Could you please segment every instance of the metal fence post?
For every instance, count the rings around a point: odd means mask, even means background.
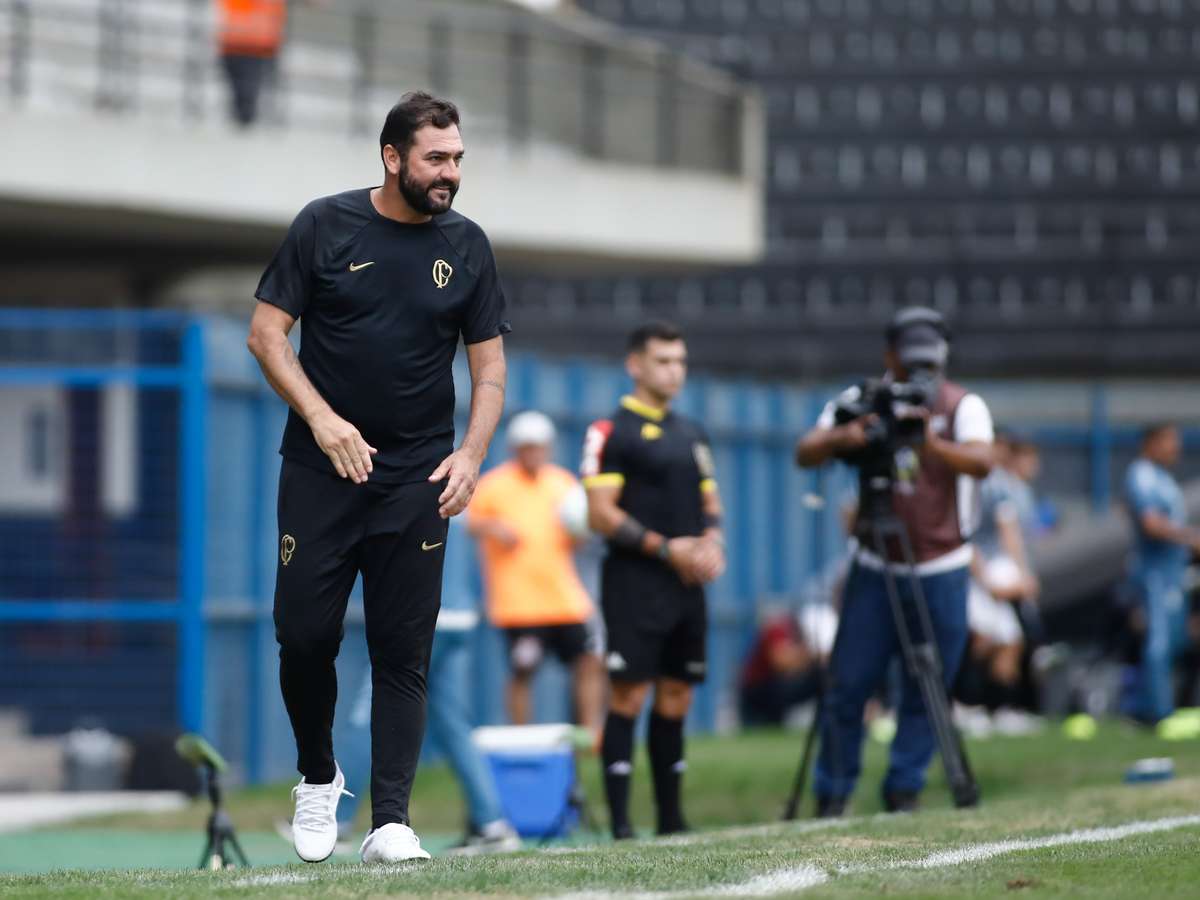
[[[267,601],[269,597],[267,559],[260,550],[259,541],[254,540],[261,532],[264,520],[264,500],[268,485],[263,463],[268,443],[267,424],[270,396],[260,388],[248,399],[253,408],[252,466],[249,533],[254,541],[254,550],[250,558],[250,592],[252,607],[252,618],[249,624],[248,651],[250,679],[247,688],[246,776],[249,783],[260,783],[263,774],[264,720],[264,696],[265,680],[263,646],[271,624],[271,607]]]
[[[805,519],[810,529],[809,542],[809,557],[807,571],[803,574],[806,579],[815,576],[821,569],[825,562],[827,550],[826,532],[828,511],[831,506],[835,508],[837,504],[827,494],[829,486],[826,476],[830,463],[808,470],[809,491],[812,495],[824,499],[825,503],[824,508]],[[819,417],[827,400],[818,389],[813,389],[809,395],[808,405],[810,412],[805,429],[811,428]]]
[[[177,701],[179,720],[184,729],[202,732],[204,723],[205,632],[204,608],[207,521],[206,516],[207,387],[205,381],[204,324],[200,321],[191,321],[186,327],[182,344],[183,379],[181,388],[179,434],[180,441],[179,592]]]
[[[1113,436],[1109,421],[1107,393],[1103,386],[1097,385],[1092,389],[1091,404],[1091,423],[1089,441],[1089,469],[1091,502],[1093,510],[1099,514],[1107,511],[1111,497],[1112,459]]]
[[[182,93],[182,108],[185,121],[198,121],[203,118],[204,108],[204,69],[205,59],[211,57],[213,50],[210,46],[204,26],[204,16],[209,0],[190,0],[187,10],[187,22],[185,30],[185,42]]]
[[[357,67],[351,86],[350,108],[351,112],[350,130],[352,135],[361,135],[369,132],[370,104],[370,94],[374,79],[377,18],[373,11],[367,8],[361,8],[354,15],[354,31],[353,44]]]
[[[605,70],[606,66],[606,48],[602,45],[594,43],[585,46],[582,57],[581,88],[581,148],[586,156],[601,157],[605,149],[606,113]]]
[[[428,64],[431,87],[434,92],[443,96],[451,94],[451,72],[450,55],[452,51],[452,36],[450,23],[445,18],[434,18],[429,23],[429,55]]]
[[[31,15],[28,0],[13,0],[10,9],[10,62],[9,81],[10,95],[14,101],[27,97],[30,89],[29,78],[31,51],[30,44],[32,36]]]
[[[664,50],[658,59],[657,74],[658,89],[657,96],[656,160],[658,166],[671,167],[678,164],[680,152],[679,77],[679,65],[676,57]]]
[[[532,106],[530,98],[530,67],[529,62],[531,38],[519,19],[510,22],[507,38],[508,74],[507,94],[508,98],[508,128],[509,138],[514,144],[523,145],[530,140]]]

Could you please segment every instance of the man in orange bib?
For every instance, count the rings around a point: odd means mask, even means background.
[[[219,0],[218,41],[221,58],[231,87],[233,119],[241,126],[248,126],[257,118],[259,98],[263,84],[270,75],[283,41],[286,18],[286,0]]]
[[[515,725],[532,721],[531,679],[548,649],[572,670],[576,715],[579,723],[599,734],[603,686],[600,631],[590,600],[576,570],[572,551],[583,537],[571,534],[563,518],[580,488],[573,474],[549,461],[556,432],[551,420],[540,412],[528,411],[513,417],[506,432],[513,457],[481,478],[468,511],[468,531],[479,540],[489,619],[506,636],[512,673],[507,692],[509,716]],[[580,531],[587,527],[580,515]]]

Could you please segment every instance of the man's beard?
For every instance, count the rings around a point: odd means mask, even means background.
[[[421,185],[409,172],[406,167],[402,167],[398,178],[400,192],[408,205],[417,212],[429,215],[436,215],[449,211],[458,188],[457,184],[442,180],[437,180],[427,185]],[[438,201],[431,198],[430,193],[434,188],[446,188],[448,196],[445,201]]]

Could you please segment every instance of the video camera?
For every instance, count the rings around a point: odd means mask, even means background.
[[[875,417],[865,425],[866,446],[838,456],[846,463],[857,466],[879,459],[889,459],[902,447],[919,447],[925,440],[925,418],[917,411],[930,409],[937,395],[939,375],[933,368],[919,368],[911,372],[908,382],[899,382],[882,379],[869,379],[846,391],[834,401],[834,422],[840,426],[870,415]]]

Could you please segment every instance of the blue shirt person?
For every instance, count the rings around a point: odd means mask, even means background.
[[[1152,723],[1170,715],[1173,709],[1172,665],[1187,643],[1187,605],[1184,590],[1185,571],[1192,553],[1200,552],[1200,532],[1187,527],[1184,495],[1169,469],[1178,462],[1182,448],[1178,428],[1170,423],[1153,426],[1144,432],[1140,454],[1128,468],[1125,483],[1125,501],[1133,520],[1135,539],[1129,567],[1130,579],[1140,598],[1145,622],[1138,717]]]

